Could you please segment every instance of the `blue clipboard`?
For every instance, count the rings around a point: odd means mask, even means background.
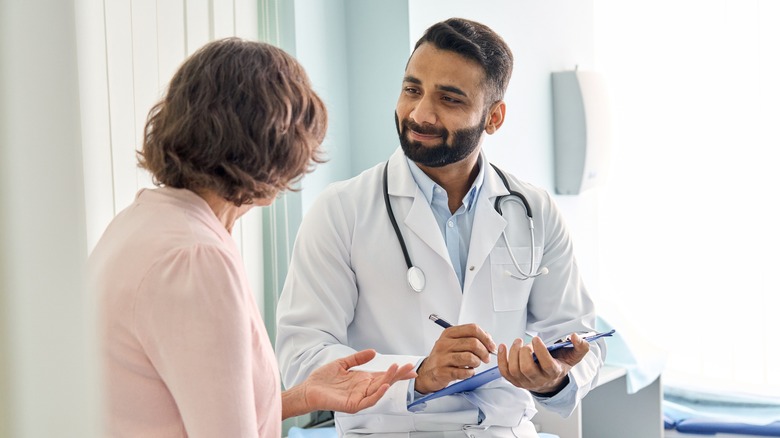
[[[434,399],[457,393],[471,391],[479,387],[500,377],[501,375],[497,365],[467,379],[459,381],[438,391],[426,395],[414,401],[407,406],[407,409]]]
[[[494,366],[471,377],[457,382],[438,391],[426,395],[418,399],[407,405],[407,409],[434,399],[453,394],[464,392],[471,391],[485,384],[502,377],[498,366]],[[583,337],[586,341],[591,342],[599,338],[611,336],[615,333],[614,329],[607,332],[599,333],[589,336]],[[567,341],[555,343],[547,347],[548,351],[553,351],[572,346],[571,341]]]
[[[571,347],[572,345],[571,341],[567,338],[565,341],[557,342],[547,347],[547,350],[551,352],[563,348]],[[606,332],[598,333],[588,336],[582,338],[588,342],[591,342],[599,338],[612,336],[615,332],[615,328],[611,330]]]

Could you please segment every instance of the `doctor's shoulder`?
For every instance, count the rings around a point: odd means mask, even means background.
[[[382,170],[380,165],[368,169],[351,178],[329,183],[315,199],[307,213],[305,220],[318,221],[346,220],[351,223],[355,216],[362,215],[367,211],[371,211],[380,203],[383,209],[382,198]]]

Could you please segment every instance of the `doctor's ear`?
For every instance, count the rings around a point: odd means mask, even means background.
[[[485,130],[488,134],[492,134],[496,132],[501,126],[504,122],[505,118],[506,107],[504,101],[499,101],[493,104],[492,104],[486,123]]]

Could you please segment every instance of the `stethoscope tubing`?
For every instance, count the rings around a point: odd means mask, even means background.
[[[421,292],[425,285],[425,277],[424,272],[413,264],[399,226],[398,225],[390,201],[388,189],[388,160],[385,164],[383,171],[383,196],[388,215],[402,250],[407,267],[407,280],[411,288],[417,292]],[[534,225],[532,211],[528,202],[524,195],[516,191],[512,190],[506,177],[500,169],[491,163],[500,178],[510,194],[497,197],[494,206],[496,211],[503,216],[502,203],[506,201],[512,201],[522,204],[528,220],[531,243],[531,267],[532,271],[536,261]],[[527,280],[547,273],[547,268],[527,273],[522,270],[510,246],[505,231],[502,231],[502,236],[514,267],[520,275],[515,275],[507,270],[507,274],[514,278],[521,280]]]
[[[413,266],[408,250],[393,212],[389,197],[388,186],[388,175],[387,168],[389,163],[386,163],[383,173],[383,192],[385,205],[392,225],[394,229],[401,247],[408,268],[411,269]]]

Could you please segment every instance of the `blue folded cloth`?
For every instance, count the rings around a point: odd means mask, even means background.
[[[675,429],[676,426],[678,421],[671,417],[665,413],[663,415],[664,429],[666,430]]]
[[[761,396],[752,396],[748,394],[736,393],[730,393],[726,391],[707,391],[676,386],[664,385],[663,413],[672,421],[678,423],[684,420],[693,419],[700,421],[715,421],[738,424],[767,425],[780,421],[780,398]]]
[[[780,437],[780,422],[776,422],[768,424],[762,425],[729,422],[709,419],[697,419],[693,418],[680,421],[676,426],[676,430],[681,433],[704,434],[712,434],[723,433],[738,434],[756,436]]]

